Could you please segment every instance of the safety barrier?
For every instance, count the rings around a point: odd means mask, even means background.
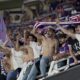
[[[69,57],[61,59],[57,61],[53,61],[50,63],[50,67],[48,73],[48,75],[47,76],[40,79],[38,80],[42,80],[46,78],[47,77],[49,77],[53,75],[53,76],[57,74],[61,73],[61,71],[65,71],[70,67],[75,65],[75,63],[74,62],[70,63],[70,59],[72,58],[70,55]],[[58,67],[58,63],[62,63],[64,61],[66,60],[66,64],[62,66]],[[75,56],[79,56],[80,57],[79,53],[75,54]],[[78,63],[80,63],[80,60],[78,60]]]

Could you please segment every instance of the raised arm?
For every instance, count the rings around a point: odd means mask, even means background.
[[[24,45],[25,47],[26,35],[26,30],[24,30]]]
[[[66,28],[61,27],[60,24],[59,20],[57,20],[56,23],[57,27],[64,33],[71,37],[75,38],[75,34],[70,32],[71,31],[64,29]]]
[[[59,53],[58,52],[58,45],[59,45],[57,40],[55,40],[55,54]]]
[[[32,31],[30,32],[36,37],[38,38],[36,39],[43,39],[45,37],[41,35],[37,33],[36,34],[37,26],[38,25],[34,26]]]
[[[16,50],[19,50],[20,48],[19,41],[20,37],[19,33],[16,37],[16,41],[15,46]]]
[[[3,45],[0,46],[4,49],[6,49],[10,51],[11,50],[8,46],[7,48],[7,43],[9,42],[9,38],[7,37],[6,36],[6,40],[3,44]]]

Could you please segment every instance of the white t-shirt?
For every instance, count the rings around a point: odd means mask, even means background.
[[[42,48],[41,44],[40,47],[37,42],[30,42],[30,46],[33,50],[34,56],[34,58],[38,58],[39,57],[41,53]]]
[[[23,55],[23,52],[21,51],[17,51],[13,48],[11,48],[12,57],[11,58],[12,64],[14,69],[21,68],[22,68],[23,62],[23,57],[22,59]]]
[[[80,44],[80,34],[75,34],[76,38],[79,42]]]

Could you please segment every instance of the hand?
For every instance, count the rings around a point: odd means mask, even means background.
[[[57,56],[53,56],[53,60],[55,61],[59,59],[58,58]]]
[[[24,30],[24,35],[26,32],[26,30]]]
[[[56,20],[56,25],[59,25],[60,23],[60,21],[58,17]]]
[[[36,23],[33,27],[35,29],[39,28],[37,26],[40,24],[37,20]]]
[[[75,60],[74,63],[77,64],[78,64],[78,60]]]

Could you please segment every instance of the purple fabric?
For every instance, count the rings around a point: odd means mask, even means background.
[[[65,42],[64,46],[59,48],[59,52],[62,53],[68,53],[69,51],[68,43],[67,45]]]
[[[0,52],[0,60],[3,59],[4,55],[4,53],[2,52]]]
[[[2,17],[0,17],[0,40],[5,41],[6,35],[6,26]]]

